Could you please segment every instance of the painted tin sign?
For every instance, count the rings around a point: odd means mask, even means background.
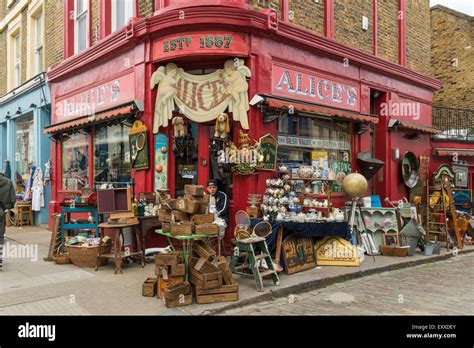
[[[320,74],[310,70],[290,68],[273,61],[272,70],[272,94],[291,98],[296,100],[349,110],[360,112],[360,95],[359,86],[354,83],[341,82],[325,77]]]
[[[346,150],[350,149],[349,143],[345,141],[340,141],[324,139],[308,138],[295,136],[279,135],[278,138],[278,144],[285,146],[291,146],[309,148],[320,148],[325,149]]]
[[[249,55],[249,43],[248,36],[244,34],[240,34],[225,32],[207,32],[205,33],[190,33],[178,35],[174,34],[155,41],[153,45],[153,53],[154,61],[169,59],[181,56],[203,54],[221,54],[237,56]]]
[[[168,189],[168,138],[166,134],[160,133],[155,136],[155,191]]]
[[[106,110],[119,105],[135,100],[135,84],[134,73],[130,73],[92,88],[87,89],[66,98],[60,99],[56,102],[55,111],[56,118],[55,123],[63,122],[68,120],[86,116],[90,116],[100,111]]]

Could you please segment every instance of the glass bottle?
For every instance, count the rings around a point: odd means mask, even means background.
[[[140,199],[138,206],[138,216],[142,217],[144,216],[145,208],[145,204],[144,204],[142,199]]]
[[[134,216],[138,216],[138,208],[136,196],[133,201],[132,208],[132,210],[134,214]]]

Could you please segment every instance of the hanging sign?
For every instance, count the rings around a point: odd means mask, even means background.
[[[268,134],[262,137],[261,137],[259,141],[261,154],[263,155],[262,161],[258,163],[258,170],[276,171],[277,151],[277,141],[272,135]]]
[[[285,265],[285,269],[288,274],[292,274],[316,267],[316,262],[314,252],[314,246],[312,238],[299,235],[295,233],[285,238],[282,244],[283,254]]]
[[[131,168],[137,170],[148,169],[149,165],[148,151],[147,142],[147,127],[140,121],[135,121],[132,128],[129,132],[129,139],[131,155]]]
[[[472,194],[471,190],[467,189],[453,189],[452,192],[453,199],[456,207],[456,210],[465,211],[463,212],[471,213],[472,205]]]
[[[360,266],[360,261],[358,253],[358,249],[349,242],[342,238],[336,237],[326,237],[316,243],[315,250],[317,262],[318,265],[348,266]]]
[[[160,190],[164,190],[168,189],[167,185],[168,167],[168,139],[167,135],[159,133],[155,137],[155,191]]]
[[[233,120],[241,123],[242,128],[249,129],[247,113],[249,109],[248,88],[247,78],[251,77],[251,72],[245,65],[243,59],[237,59],[225,61],[224,68],[207,75],[193,75],[185,72],[174,63],[169,63],[165,66],[160,66],[151,77],[151,89],[158,85],[154,115],[153,133],[157,134],[160,127],[167,127],[176,105],[181,113],[192,121],[200,123],[214,120],[227,109],[233,116]]]
[[[342,162],[336,162],[331,165],[331,169],[335,174],[335,181],[333,184],[333,191],[336,192],[340,192],[342,189],[342,183],[344,179],[348,174],[352,173],[352,163],[350,162],[346,162],[340,161]]]
[[[278,62],[273,62],[272,67],[272,94],[312,103],[320,104],[360,112],[360,96],[359,87],[356,83],[350,82],[341,82],[327,78],[316,72],[308,69],[290,67]]]
[[[191,55],[207,55],[224,54],[229,56],[238,55],[248,55],[249,51],[249,42],[247,34],[241,34],[215,31],[203,33],[188,33],[179,35],[173,34],[157,40],[153,43],[153,56],[155,61],[182,56]]]

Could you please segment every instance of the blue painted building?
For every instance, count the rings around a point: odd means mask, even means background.
[[[45,73],[41,73],[31,79],[0,98],[0,149],[1,171],[5,160],[10,161],[12,179],[18,193],[24,193],[24,189],[29,176],[30,166],[41,167],[44,175],[46,162],[50,159],[50,141],[49,136],[42,133],[44,127],[50,125],[51,106],[50,101],[50,93]],[[50,199],[50,183],[44,189],[44,207],[39,211],[34,212],[34,224],[48,224],[48,203]]]

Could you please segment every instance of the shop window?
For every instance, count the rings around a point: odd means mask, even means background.
[[[115,31],[123,26],[127,24],[127,22],[133,15],[133,0],[112,0],[112,31]]]
[[[350,172],[351,166],[351,130],[350,123],[305,116],[294,114],[285,116],[280,118],[278,124],[278,140],[279,144],[277,162],[286,164],[290,168],[305,165],[320,167],[323,169],[332,169],[336,175],[340,172]],[[342,189],[336,184],[333,189],[336,193]]]
[[[94,134],[94,183],[130,182],[131,178],[131,174],[130,170],[131,166],[130,158],[129,133],[131,126],[122,123],[109,126],[97,127]]]
[[[34,126],[33,115],[18,118],[16,122],[15,154],[15,164],[17,188],[17,193],[23,194],[25,192],[26,184],[30,177],[30,166],[34,164],[35,160],[34,151]]]
[[[75,0],[74,22],[75,26],[74,31],[75,36],[74,45],[74,52],[76,53],[81,51],[87,47],[88,39],[87,41],[88,33],[88,0]]]
[[[198,182],[198,144],[196,140],[198,131],[198,124],[193,122],[188,122],[188,134],[190,136],[176,140],[173,149],[175,157],[175,165],[176,169],[175,174],[175,197],[184,195],[184,185],[196,185]]]
[[[68,190],[80,190],[85,187],[89,187],[88,176],[88,152],[89,134],[76,133],[72,135],[63,137],[62,146],[63,189]]]
[[[210,139],[210,152],[209,156],[210,162],[210,171],[209,178],[218,180],[219,186],[219,190],[220,190],[226,193],[229,200],[233,199],[232,180],[233,177],[232,172],[232,167],[230,163],[218,163],[218,159],[219,151],[225,149],[224,140],[218,138],[214,138],[215,128],[215,122],[209,124]],[[231,121],[230,134],[230,138],[233,133],[232,127],[232,123]]]

